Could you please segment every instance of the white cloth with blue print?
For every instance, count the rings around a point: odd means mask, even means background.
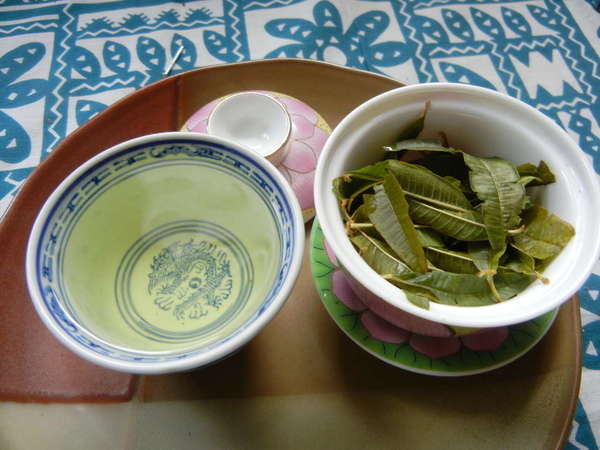
[[[598,0],[215,0],[176,1],[136,0],[86,2],[0,0],[0,217],[6,211],[24,180],[64,137],[113,102],[143,86],[161,79],[178,50],[183,47],[171,74],[203,66],[261,58],[296,57],[322,60],[388,75],[406,83],[449,81],[480,85],[501,91],[531,104],[565,128],[600,173],[600,13],[595,11]],[[567,448],[598,448],[600,425],[600,263],[580,292],[583,333],[584,371],[576,418]]]

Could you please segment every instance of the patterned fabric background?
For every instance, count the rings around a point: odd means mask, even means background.
[[[600,13],[596,12],[597,0],[203,0],[187,1],[134,0],[85,2],[0,0],[0,217],[4,214],[24,180],[64,137],[114,101],[160,78],[178,50],[183,48],[171,74],[203,66],[254,59],[286,57],[317,59],[384,74],[408,83],[447,81],[473,84],[498,90],[531,104],[564,127],[600,173],[600,57]],[[581,291],[584,363],[582,388],[568,448],[598,448],[600,429],[600,263]]]

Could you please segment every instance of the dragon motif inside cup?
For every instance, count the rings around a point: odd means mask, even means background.
[[[193,239],[184,243],[176,242],[161,250],[159,254],[154,257],[149,275],[148,291],[153,298],[154,304],[164,311],[171,311],[177,320],[198,319],[207,315],[211,309],[218,310],[231,295],[233,284],[228,253],[215,243],[204,240],[196,243]]]

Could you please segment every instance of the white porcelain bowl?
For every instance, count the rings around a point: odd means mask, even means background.
[[[355,281],[392,306],[416,316],[448,325],[478,328],[496,327],[523,322],[539,316],[557,307],[570,298],[586,280],[598,258],[600,247],[600,193],[597,177],[583,152],[557,124],[537,110],[516,99],[488,89],[454,83],[430,83],[399,88],[382,94],[362,104],[341,121],[329,139],[318,162],[315,183],[316,210],[324,235],[341,265]],[[402,127],[422,112],[427,101],[432,101],[423,135],[444,131],[451,145],[477,155],[502,157],[517,165],[527,162],[535,163],[545,160],[556,175],[556,183],[543,187],[542,194],[536,201],[574,226],[577,234],[543,274],[551,281],[547,285],[537,282],[509,301],[482,307],[460,307],[432,303],[428,311],[410,303],[400,289],[384,280],[362,260],[347,237],[337,203],[332,191],[332,181],[347,171],[382,160],[382,145],[390,145]]]
[[[293,191],[278,170],[263,158],[245,148],[221,138],[195,133],[174,132],[150,135],[124,142],[97,155],[72,172],[54,191],[44,205],[33,226],[28,244],[26,266],[28,286],[34,306],[48,329],[72,351],[94,363],[119,371],[154,374],[199,368],[228,356],[250,340],[273,318],[288,298],[299,273],[303,257],[304,227],[301,211]]]

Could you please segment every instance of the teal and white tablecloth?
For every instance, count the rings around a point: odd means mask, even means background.
[[[24,180],[64,137],[113,102],[139,88],[162,78],[179,49],[183,47],[172,69],[172,74],[198,67],[254,59],[287,57],[317,59],[384,74],[407,83],[446,81],[474,84],[498,90],[531,104],[563,126],[583,150],[596,169],[600,172],[600,25],[599,0],[185,0],[168,2],[159,0],[86,1],[0,0],[0,218],[5,212]],[[600,263],[580,292],[583,331],[583,372],[580,399],[567,448],[598,449],[600,431]]]

